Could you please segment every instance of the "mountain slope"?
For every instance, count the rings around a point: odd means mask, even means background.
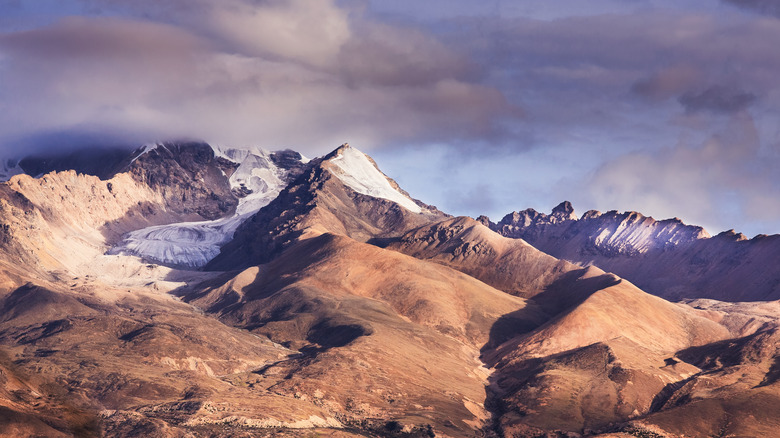
[[[544,313],[545,324],[533,328],[511,313],[498,319],[491,330],[491,340],[482,347],[482,359],[493,369],[486,406],[492,407],[496,432],[506,436],[530,436],[556,430],[562,433],[583,433],[587,431],[607,431],[616,424],[621,426],[614,430],[661,430],[650,419],[660,411],[672,411],[680,406],[660,404],[669,390],[704,372],[697,361],[676,357],[678,351],[742,335],[772,321],[774,307],[724,307],[706,302],[694,302],[701,312],[687,305],[673,304],[643,292],[624,280],[593,267],[583,269],[557,260],[516,239],[503,238],[469,218],[453,218],[416,229],[391,242],[388,248],[459,269],[507,291],[512,291],[512,284],[532,287],[529,301]],[[754,430],[761,420],[732,428],[736,432]]]
[[[216,219],[234,212],[238,204],[238,199],[232,192],[228,178],[238,165],[220,156],[216,155],[212,147],[205,143],[190,142],[186,143],[175,143],[171,142],[148,145],[136,152],[132,161],[126,170],[139,182],[147,185],[162,196],[168,208],[181,214],[196,214],[204,219]]]
[[[698,435],[771,436],[780,404],[778,373],[778,302],[727,303],[702,298],[675,304],[646,293],[624,279],[593,266],[582,267],[545,254],[518,239],[503,237],[469,218],[452,218],[408,196],[368,156],[346,145],[311,163],[292,151],[239,150],[199,143],[162,143],[138,150],[121,171],[107,180],[66,170],[35,177],[16,175],[0,189],[0,432],[57,436],[409,436],[613,436]],[[529,229],[527,237],[578,255],[587,242],[591,257],[629,265],[650,280],[703,288],[711,275],[723,288],[757,288],[775,272],[771,237],[765,250],[752,243],[743,255],[732,251],[737,235],[704,238],[702,229],[630,214],[590,214],[579,220],[566,202],[548,216],[528,211],[509,218],[516,230]],[[234,224],[242,223],[206,272],[148,263],[150,257],[111,253],[110,248],[130,236],[196,245],[226,241]],[[709,252],[686,252],[706,243]]]
[[[562,261],[543,253],[521,240],[502,237],[472,219],[465,217],[458,217],[427,225],[407,233],[390,243],[387,248],[407,254],[417,258],[434,261],[461,271],[510,294],[528,298],[535,295],[560,278],[567,272],[578,269],[576,265]]]
[[[488,365],[495,368],[490,387],[492,402],[502,414],[497,418],[496,427],[508,436],[520,436],[552,430],[583,433],[588,430],[607,430],[609,426],[649,413],[658,394],[669,384],[682,381],[700,370],[695,366],[672,358],[678,350],[731,337],[727,329],[687,306],[670,303],[641,291],[627,282],[593,268],[588,268],[573,285],[559,290],[552,290],[533,298],[541,307],[556,315],[542,326],[530,332],[521,334],[486,352],[484,359]]]
[[[661,427],[669,432],[681,435],[736,436],[772,436],[780,429],[780,421],[776,414],[780,401],[780,326],[775,322],[764,329],[744,337],[691,348],[678,352],[677,357],[699,367],[702,371],[667,389],[657,401],[658,411],[642,421]]]
[[[246,270],[236,277],[229,276],[187,292],[184,299],[218,316],[223,321],[265,336],[301,352],[301,357],[264,370],[263,378],[273,381],[273,391],[316,401],[342,422],[354,425],[381,419],[380,427],[395,421],[402,427],[423,430],[430,424],[436,432],[451,436],[469,436],[491,416],[482,408],[486,373],[478,359],[480,347],[489,340],[494,322],[504,315],[513,312],[530,327],[543,323],[544,315],[521,299],[507,295],[457,271],[333,234],[324,234],[299,241],[268,265]]]

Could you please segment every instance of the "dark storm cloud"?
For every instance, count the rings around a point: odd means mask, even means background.
[[[726,3],[729,3],[739,7],[756,11],[760,13],[780,17],[780,1],[776,0],[722,0]]]
[[[738,89],[724,86],[712,86],[700,92],[688,92],[680,96],[678,100],[687,112],[709,111],[717,113],[734,113],[745,109],[755,102],[756,96],[755,94]]]
[[[141,143],[151,140],[129,132],[114,132],[97,127],[89,129],[85,127],[56,131],[42,131],[16,139],[9,139],[8,144],[13,148],[24,151],[26,155],[47,155],[65,150],[77,150],[87,148],[97,148],[135,150]]]

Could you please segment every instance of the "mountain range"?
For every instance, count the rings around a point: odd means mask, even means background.
[[[215,437],[269,436],[394,437],[603,437],[778,436],[780,416],[780,235],[746,237],[731,230],[715,235],[676,219],[656,220],[636,212],[587,212],[578,218],[570,202],[563,202],[548,215],[531,209],[511,213],[496,223],[487,218],[454,217],[410,196],[367,155],[346,143],[323,157],[309,159],[292,150],[269,151],[192,142],[164,142],[126,150],[85,150],[60,156],[19,157],[3,161],[0,202],[0,434],[4,436]]]

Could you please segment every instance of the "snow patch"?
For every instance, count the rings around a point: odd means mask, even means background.
[[[410,211],[416,213],[421,213],[422,209],[416,203],[393,187],[386,176],[380,172],[365,154],[352,147],[344,147],[338,155],[330,160],[339,170],[335,174],[343,183],[358,193],[395,202]]]
[[[159,143],[150,143],[142,146],[142,149],[140,153],[135,157],[131,160],[131,164],[135,162],[137,159],[146,154],[158,148],[159,147],[163,145]]]

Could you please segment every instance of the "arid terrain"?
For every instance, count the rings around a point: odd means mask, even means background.
[[[361,152],[348,144],[311,161],[292,151],[239,150],[199,143],[160,143],[116,156],[98,173],[88,154],[28,162],[32,176],[22,173],[0,184],[0,436],[215,437],[527,437],[772,437],[780,432],[780,235],[747,238],[731,231],[715,235],[675,219],[658,221],[635,212],[587,212],[579,219],[566,201],[548,215],[531,210],[511,213],[496,224],[485,218],[454,217],[410,196]]]

